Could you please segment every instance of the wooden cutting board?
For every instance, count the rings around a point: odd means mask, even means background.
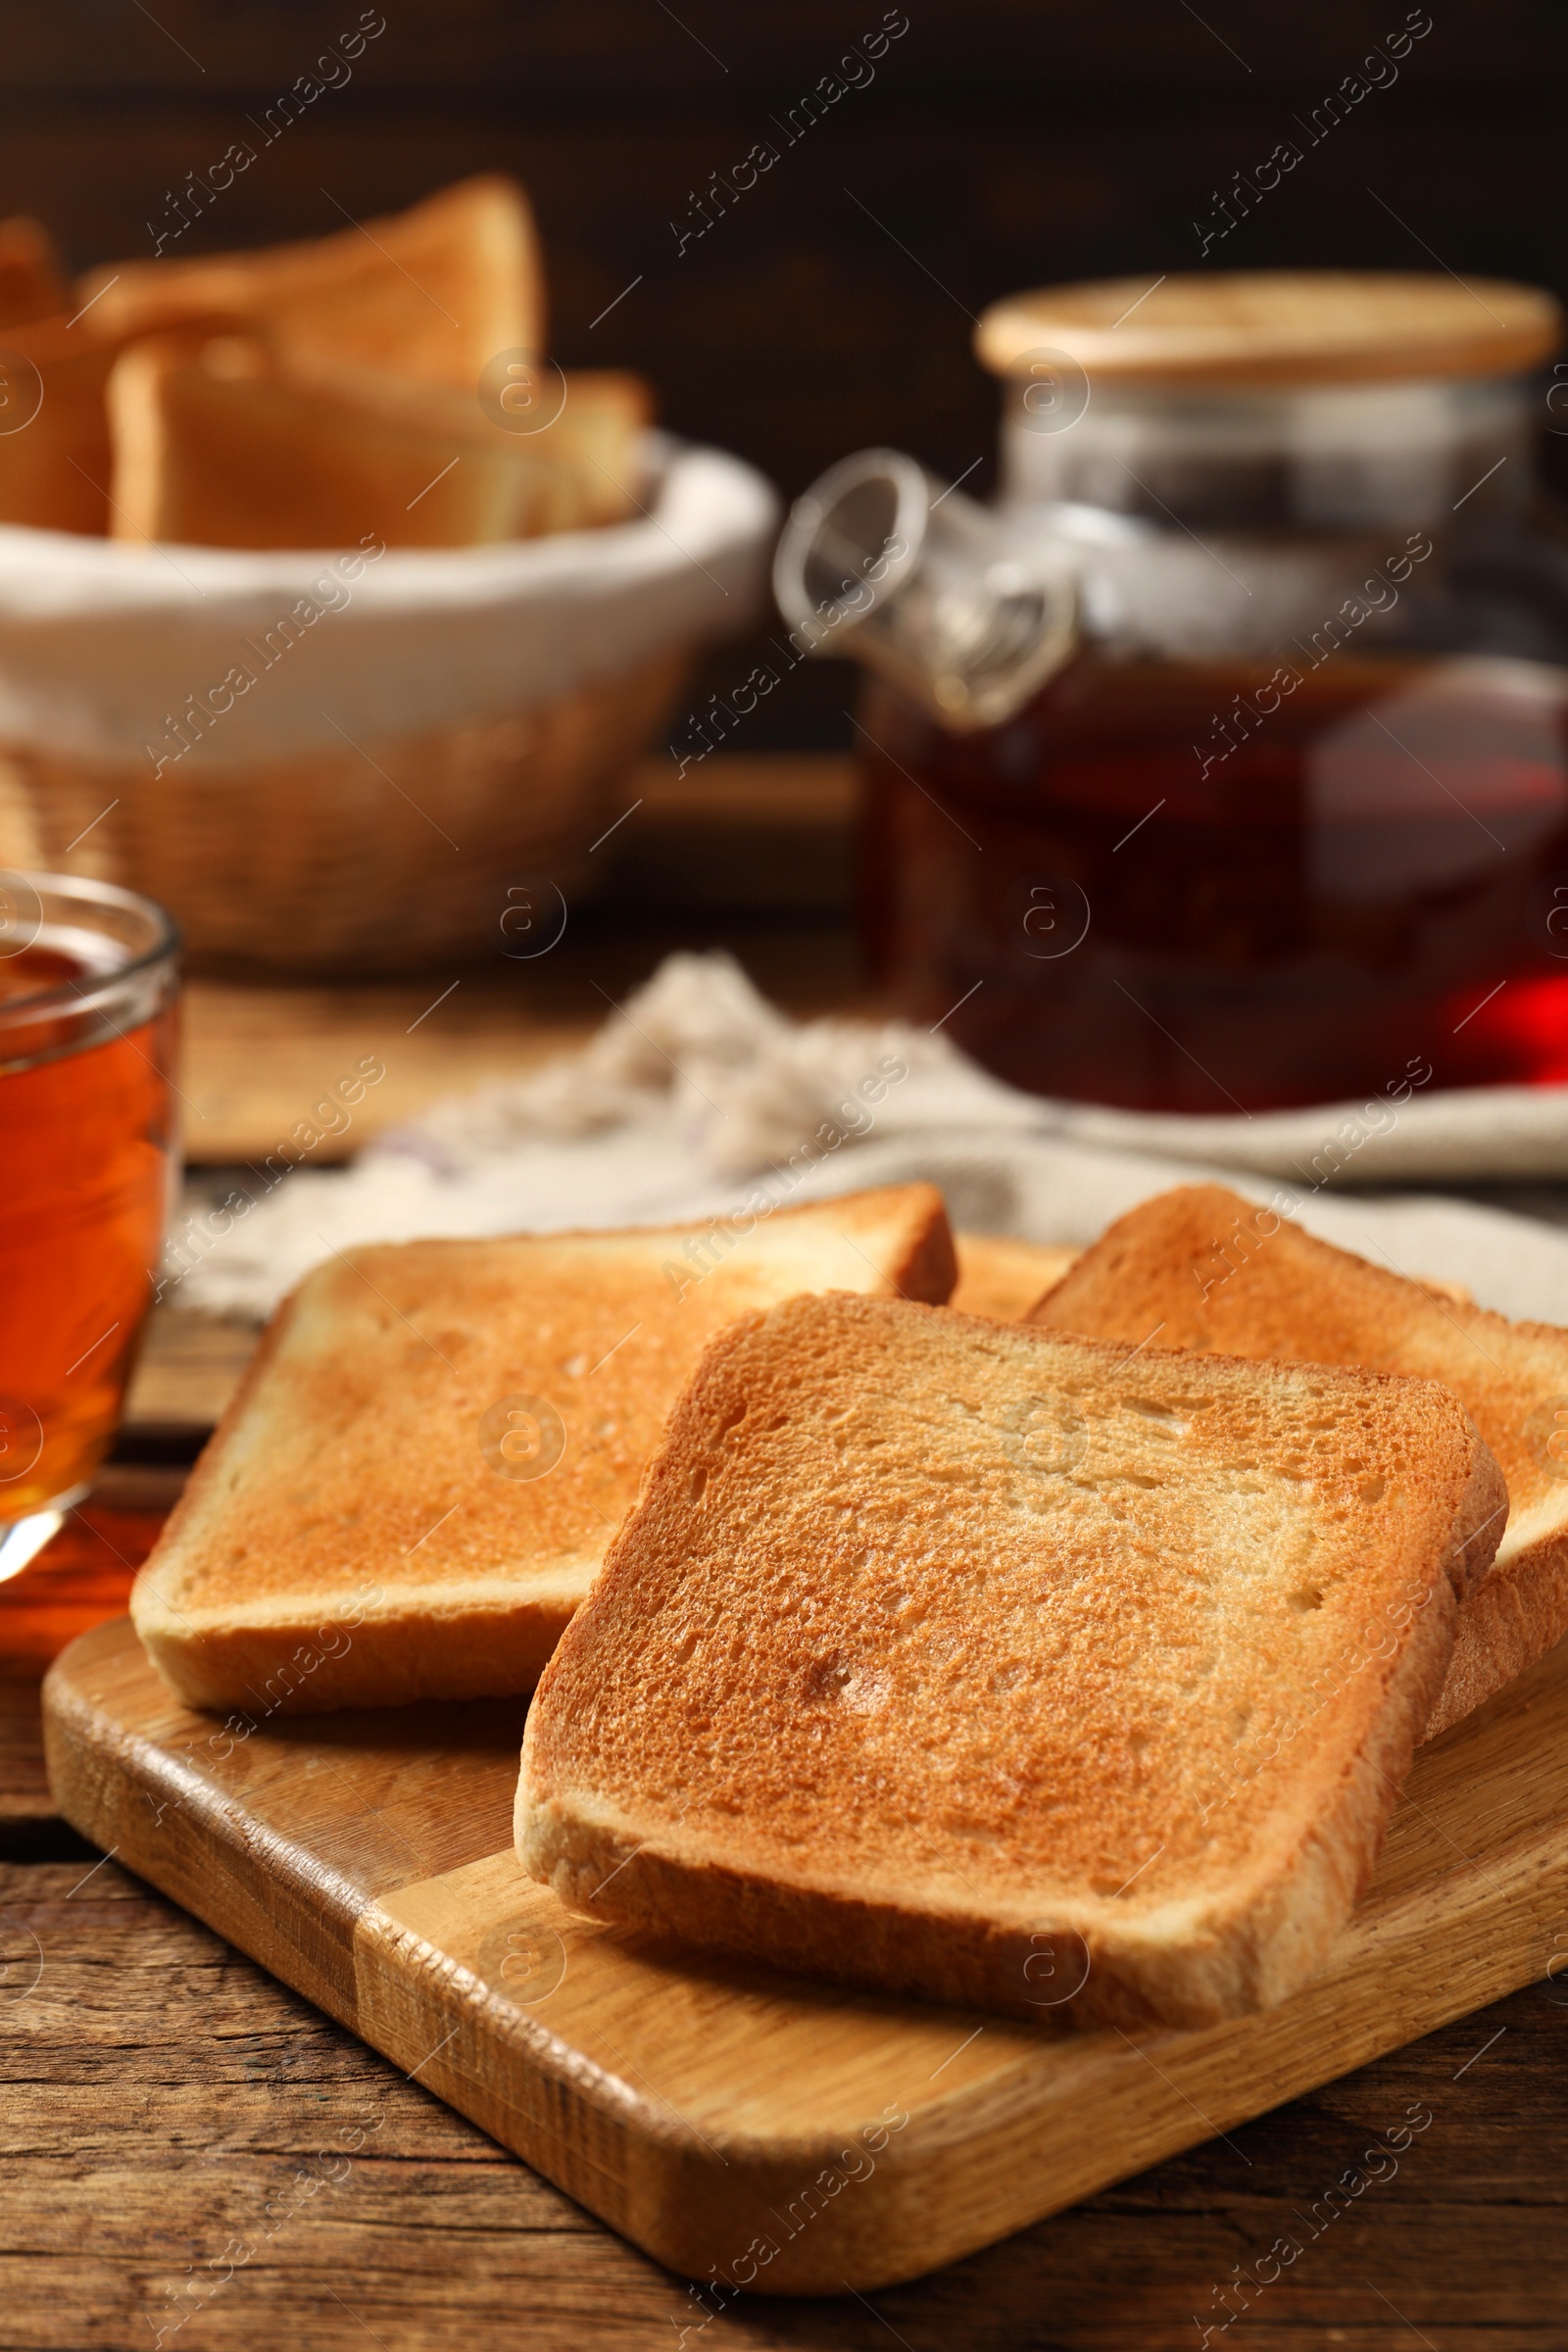
[[[226,1725],[173,1701],[121,1619],[82,1636],[56,1662],[44,1690],[48,1763],[60,1809],[78,1830],[329,2012],[658,2259],[709,2286],[691,2308],[694,2328],[743,2289],[821,2294],[896,2282],[950,2261],[1543,1976],[1568,1970],[1568,1644],[1419,1757],[1374,1883],[1323,1978],[1268,2016],[1203,2032],[1083,2034],[837,1989],[577,1921],[517,1870],[509,1826],[525,1702],[507,1700]]]

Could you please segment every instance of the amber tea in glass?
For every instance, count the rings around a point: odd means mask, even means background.
[[[1205,774],[1191,748],[1239,698],[1267,709],[1272,664],[1105,662],[1084,653],[1004,728],[956,736],[882,690],[865,712],[866,813],[861,871],[863,911],[874,961],[906,1004],[949,1034],[1005,1080],[1043,1094],[1132,1107],[1212,1113],[1305,1104],[1382,1089],[1409,1074],[1437,1086],[1563,1082],[1568,1070],[1568,680],[1542,665],[1499,660],[1342,659],[1302,682]]]
[[[109,884],[74,877],[0,871],[0,1574],[14,1573],[86,1486],[113,1437],[153,1290],[173,1175],[172,1058],[175,1010],[177,938],[169,916],[153,903]]]

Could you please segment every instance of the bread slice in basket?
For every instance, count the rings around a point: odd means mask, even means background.
[[[398,215],[339,227],[324,237],[250,251],[113,264],[87,273],[75,289],[87,332],[113,341],[216,318],[272,338],[285,350],[452,384],[471,395],[487,363],[511,350],[539,354],[546,348],[543,272],[531,213],[520,186],[505,175],[487,172],[451,186]]]
[[[253,548],[441,547],[487,544],[587,525],[599,479],[548,454],[544,437],[514,436],[488,424],[475,401],[440,387],[410,386],[436,396],[434,416],[361,397],[359,375],[303,378],[257,337],[191,333],[151,335],[130,345],[117,360],[107,389],[116,457],[109,535],[133,541]]]
[[[576,371],[545,385],[561,412],[536,430],[512,432],[486,416],[472,392],[312,361],[287,360],[260,337],[190,330],[141,338],[120,355],[108,383],[115,454],[110,535],[132,540],[241,547],[437,547],[487,544],[625,520],[635,513],[642,434],[652,418],[652,400],[639,378],[619,370]]]
[[[549,528],[587,527],[630,519],[647,511],[642,502],[649,486],[642,439],[655,420],[655,399],[648,380],[626,369],[558,369],[552,364],[514,367],[512,381],[485,388],[479,399],[471,386],[461,388],[296,355],[288,365],[298,386],[353,410],[380,428],[444,436],[457,447],[538,466],[544,461],[570,480],[573,512]]]
[[[1021,1320],[1037,1302],[1045,1289],[1060,1279],[1079,1252],[1070,1248],[1036,1244],[1006,1237],[958,1232],[955,1237],[959,1277],[950,1302],[956,1310],[1004,1321]]]
[[[943,1299],[956,1274],[941,1194],[912,1184],[771,1214],[765,1190],[733,1218],[655,1230],[405,1244],[335,1253],[284,1302],[132,1592],[132,1619],[157,1667],[185,1700],[259,1714],[528,1690],[590,1586],[676,1399],[710,1335],[742,1311],[822,1286]]]
[[[1461,1399],[1502,1470],[1509,1495],[1508,1517],[1491,1571],[1464,1605],[1452,1662],[1426,1737],[1446,1731],[1568,1636],[1568,1331],[1544,1324],[1515,1322],[1326,1244],[1278,1214],[1221,1187],[1194,1185],[1154,1197],[1116,1221],[1032,1310],[1032,1322],[1133,1346],[1157,1334],[1157,1345],[1225,1351],[1235,1355],[1351,1365],[1443,1381]]]
[[[51,237],[39,222],[24,215],[0,219],[0,330],[53,317],[64,322],[72,309],[57,251]]]
[[[115,353],[107,346],[88,343],[61,318],[50,318],[6,330],[6,353],[0,357],[0,388],[5,394],[0,419],[12,418],[12,428],[0,431],[0,523],[102,536],[108,519],[112,462],[104,393]]]
[[[1501,1519],[1502,1478],[1456,1398],[1431,1382],[1117,1348],[891,1300],[829,1295],[747,1315],[710,1344],[591,1595],[543,1677],[526,1728],[515,1822],[520,1860],[574,1909],[836,1978],[1038,2017],[1220,2019],[1276,2001],[1318,1968],[1364,1883],[1451,1650],[1459,1593],[1484,1570]]]

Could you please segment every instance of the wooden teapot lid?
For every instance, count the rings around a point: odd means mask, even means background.
[[[981,363],[1002,375],[1023,373],[1030,357],[1045,351],[1068,355],[1094,382],[1162,387],[1268,388],[1435,377],[1476,377],[1520,372],[1550,355],[1562,336],[1562,313],[1555,299],[1541,290],[1508,281],[1423,273],[1259,271],[1109,279],[1043,288],[1004,299],[989,308],[978,323],[974,344]]]

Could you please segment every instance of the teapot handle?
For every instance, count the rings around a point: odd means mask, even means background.
[[[880,673],[955,731],[966,732],[1004,723],[1071,658],[1078,636],[1076,562],[1070,549],[1038,533],[1027,537],[902,452],[874,447],[840,461],[795,502],[779,542],[773,571],[774,596],[797,643],[810,656],[849,654]]]

